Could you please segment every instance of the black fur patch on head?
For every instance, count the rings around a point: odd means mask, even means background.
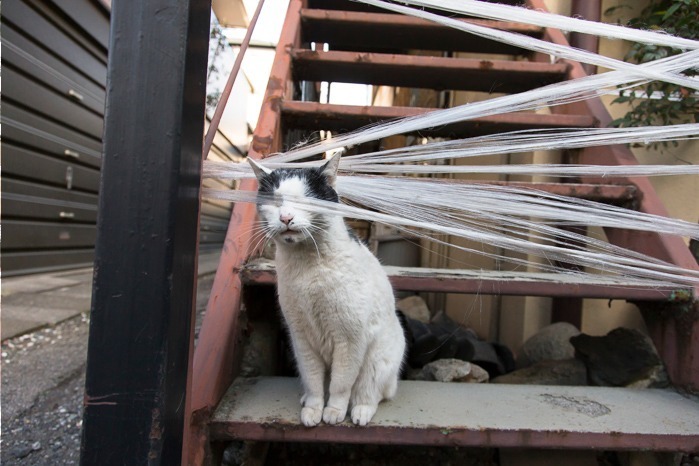
[[[259,179],[259,183],[258,192],[262,194],[273,194],[275,189],[279,187],[282,181],[292,178],[297,177],[303,181],[308,188],[308,195],[317,199],[339,203],[339,197],[333,187],[328,184],[327,178],[322,172],[320,168],[304,168],[302,169],[277,169]]]
[[[308,169],[303,169],[306,183],[309,189],[309,196],[322,200],[339,203],[339,198],[337,193],[334,189],[328,182],[326,175],[324,175],[321,168],[312,168]]]

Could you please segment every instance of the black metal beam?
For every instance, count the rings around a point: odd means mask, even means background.
[[[138,2],[112,2],[104,151],[89,344],[81,457],[81,465],[141,464],[179,464],[181,459],[192,308],[194,295],[205,94],[205,81],[211,0],[146,0]]]

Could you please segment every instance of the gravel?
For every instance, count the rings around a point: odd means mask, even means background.
[[[0,465],[44,465],[49,466],[79,464],[87,343],[89,328],[89,316],[87,312],[56,325],[4,341],[1,346],[2,374],[2,421],[0,443]],[[214,278],[212,274],[200,278],[198,283],[197,306],[197,334]]]
[[[2,342],[2,435],[0,439],[2,465],[67,465],[78,464],[79,458],[87,335],[89,323],[87,315],[83,314],[55,326]]]

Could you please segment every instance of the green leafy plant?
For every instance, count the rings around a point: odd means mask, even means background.
[[[226,52],[229,47],[223,30],[216,19],[212,17],[210,28],[209,49],[207,75],[207,85],[206,106],[207,114],[213,114],[220,98],[222,93],[220,87],[215,85],[218,80],[223,79],[221,76],[226,70],[220,69],[221,65],[221,58]]]
[[[675,124],[699,121],[699,96],[692,90],[673,84],[654,81],[643,86],[628,90],[622,90],[613,103],[629,103],[632,108],[626,115],[613,121],[611,126],[622,127]],[[628,22],[628,26],[641,29],[662,30],[670,34],[690,39],[699,39],[699,0],[654,0],[635,17]],[[681,50],[648,44],[634,43],[625,57],[626,61],[643,63],[678,54]],[[699,75],[699,69],[691,68],[684,71],[684,75],[691,76]],[[609,14],[619,7],[612,7],[604,13]],[[621,5],[623,9],[629,5]]]

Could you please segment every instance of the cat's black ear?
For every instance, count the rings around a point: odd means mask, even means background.
[[[252,168],[253,171],[258,180],[260,180],[265,176],[271,173],[270,169],[264,167],[251,158],[247,158],[248,162]]]
[[[328,184],[334,187],[337,175],[339,165],[341,158],[341,153],[335,153],[321,168],[321,173],[326,177]]]

